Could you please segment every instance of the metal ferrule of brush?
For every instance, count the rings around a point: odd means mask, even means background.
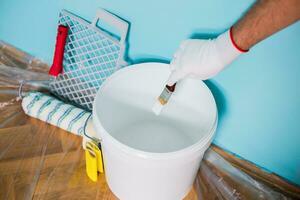
[[[158,99],[162,105],[165,105],[167,103],[175,89],[176,83],[174,85],[170,86],[166,85],[164,89]]]

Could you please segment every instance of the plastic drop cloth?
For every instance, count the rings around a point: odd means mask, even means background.
[[[0,162],[0,199],[104,199],[116,199],[107,186],[104,175],[100,175],[98,183],[94,183],[87,178],[85,171],[85,163],[84,152],[81,146],[81,137],[72,134],[38,120],[25,115],[20,106],[21,101],[18,97],[18,88],[21,80],[43,80],[48,79],[46,66],[38,62],[35,58],[22,54],[14,57],[2,51],[6,46],[0,43]],[[203,160],[192,191],[188,195],[185,199],[190,200],[202,199],[209,200],[223,199],[226,200],[245,199],[249,200],[254,199],[268,199],[272,200],[281,199],[293,199],[290,197],[286,196],[278,190],[256,180],[250,176],[233,166],[213,150],[209,148]],[[26,86],[24,90],[34,89]]]

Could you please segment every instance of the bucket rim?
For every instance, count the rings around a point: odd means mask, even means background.
[[[211,91],[203,81],[201,81],[205,88],[209,91],[209,95],[211,95],[213,102],[215,106],[215,119],[211,128],[204,137],[200,138],[197,142],[191,145],[181,149],[174,151],[160,153],[141,150],[131,147],[121,142],[115,138],[110,134],[109,134],[103,126],[97,114],[96,110],[97,104],[95,103],[98,98],[98,94],[105,85],[112,79],[120,73],[129,70],[133,70],[138,67],[146,67],[146,65],[150,65],[157,64],[161,65],[165,67],[169,67],[169,65],[164,63],[151,62],[144,63],[134,64],[121,69],[109,77],[105,81],[101,86],[98,91],[95,98],[93,108],[93,123],[96,129],[101,129],[95,132],[100,132],[103,137],[99,139],[103,142],[107,139],[111,141],[114,145],[124,152],[128,154],[147,159],[161,160],[181,157],[198,151],[202,149],[205,145],[211,141],[217,128],[218,120],[218,115],[216,103],[213,95]],[[100,135],[97,133],[98,137]],[[203,154],[204,152],[206,149],[204,149]]]

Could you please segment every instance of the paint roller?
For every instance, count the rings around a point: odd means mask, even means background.
[[[30,116],[41,120],[45,122],[63,129],[72,133],[83,137],[83,147],[86,147],[87,140],[91,140],[96,139],[96,133],[94,129],[92,124],[91,113],[89,112],[66,103],[46,94],[39,92],[36,91],[32,92],[28,92],[22,100],[22,107],[25,113]]]
[[[37,91],[38,90],[50,91],[49,86],[50,80],[40,81],[31,80],[21,82],[19,89],[19,95],[22,99],[22,107],[25,113],[30,116],[41,120],[45,122],[63,129],[72,133],[83,137],[82,145],[85,150],[86,164],[86,171],[89,178],[94,181],[97,181],[97,174],[105,172],[104,171],[100,140],[96,138],[96,133],[93,127],[91,117],[91,113],[72,105],[66,103],[46,94]],[[56,77],[62,73],[63,65],[63,58],[65,45],[68,32],[68,27],[59,24],[56,42],[53,63],[49,71],[49,75]],[[22,90],[24,84],[30,88],[35,88],[36,91],[28,92],[24,95]]]
[[[96,133],[93,127],[91,117],[91,113],[82,109],[81,109],[69,104],[67,104],[51,96],[38,92],[28,92],[22,100],[22,107],[25,113],[30,116],[41,120],[52,125],[56,126],[76,135],[83,136],[82,146],[85,150],[86,170],[87,175],[92,181],[96,182],[98,178],[98,173],[103,173],[104,171],[103,161],[100,143],[100,140],[96,138]]]
[[[32,117],[37,118],[50,124],[54,125],[77,135],[83,136],[85,135],[87,137],[83,137],[83,147],[86,148],[87,140],[98,140],[93,136],[95,136],[95,132],[93,128],[91,118],[90,120],[91,113],[59,100],[51,96],[44,94],[51,92],[49,86],[51,79],[49,80],[25,80],[21,82],[19,89],[19,95],[22,99],[22,105],[24,112],[28,115]],[[63,65],[63,59],[65,46],[68,33],[68,27],[63,25],[59,25],[57,32],[55,50],[54,54],[53,63],[49,71],[49,75],[55,77],[62,73]],[[28,89],[36,92],[23,92],[25,86]],[[84,134],[86,130],[87,134]],[[37,91],[42,91],[42,93]]]

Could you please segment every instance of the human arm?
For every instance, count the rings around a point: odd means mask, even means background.
[[[191,77],[198,78],[203,80],[208,79],[216,75],[241,54],[246,52],[253,46],[264,39],[295,22],[300,19],[300,0],[259,0],[248,11],[231,29],[220,35],[216,39],[210,40],[203,40],[195,39],[183,41],[176,53],[171,63],[171,68],[172,72],[167,85],[171,85],[185,77]]]
[[[232,33],[233,39],[240,48],[245,49],[249,49],[256,44],[266,38],[300,19],[300,0],[258,0],[253,6],[246,14],[246,15],[239,20],[232,28]]]

